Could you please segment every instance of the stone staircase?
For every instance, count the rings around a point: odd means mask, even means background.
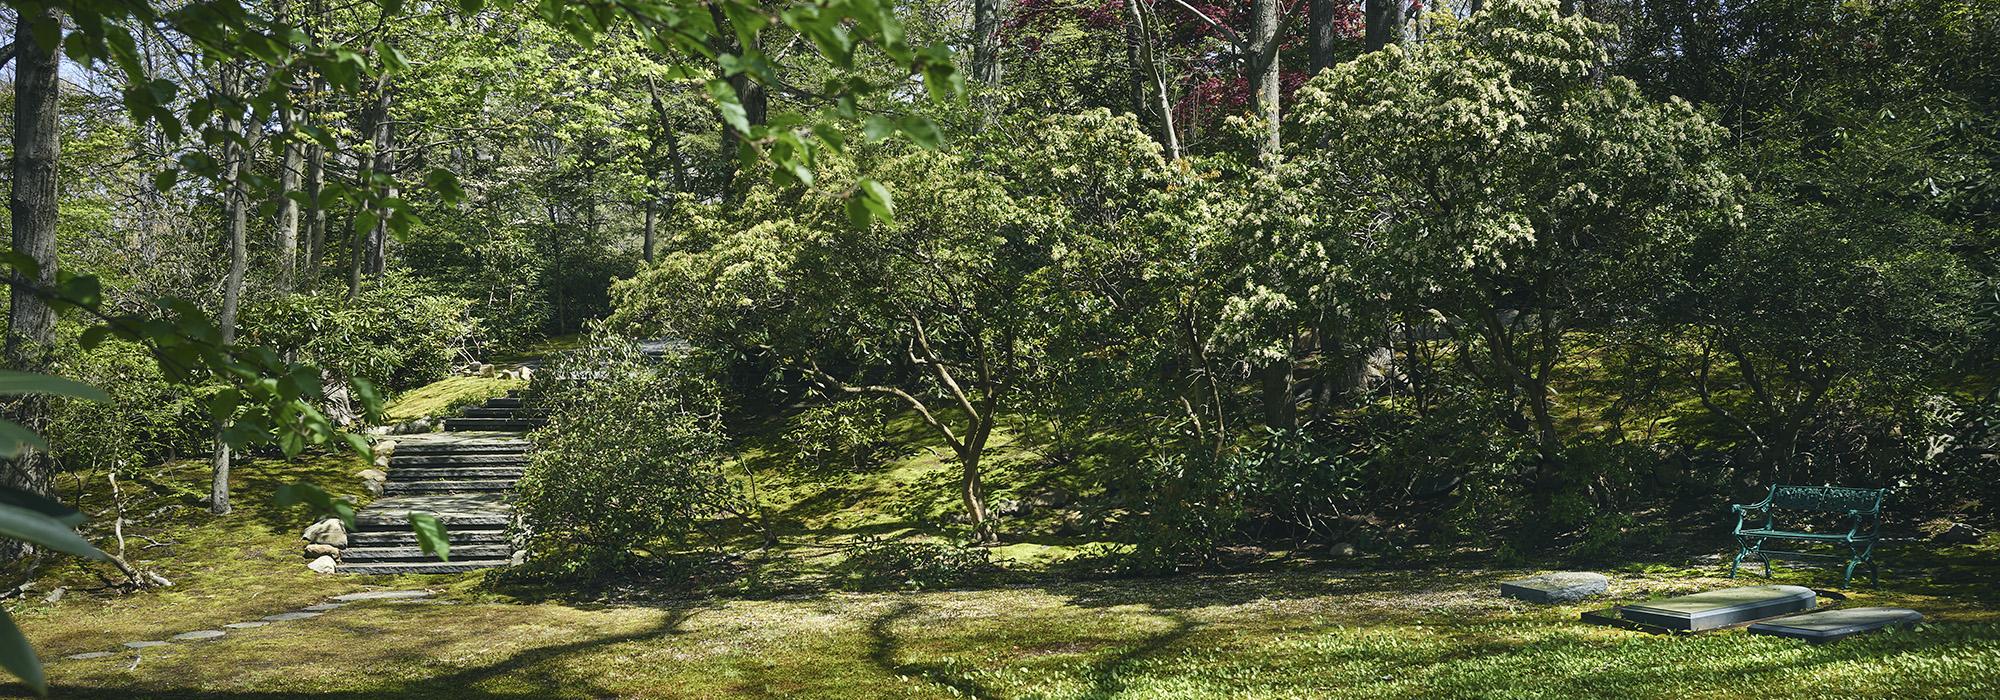
[[[510,495],[527,465],[530,445],[523,433],[540,425],[540,421],[523,413],[519,395],[512,393],[444,420],[444,432],[395,436],[382,496],[356,514],[356,531],[348,533],[348,546],[342,553],[337,572],[375,574],[454,573],[511,565],[514,549],[506,530],[514,523]],[[443,562],[421,550],[406,518],[410,512],[428,512],[439,518],[447,528],[451,561]]]

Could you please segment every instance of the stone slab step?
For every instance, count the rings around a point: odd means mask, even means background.
[[[402,561],[422,561],[443,563],[417,546],[386,546],[382,547],[351,547],[342,552],[341,563],[364,563]],[[512,555],[512,546],[507,544],[487,544],[479,545],[451,546],[449,553],[453,560],[506,559]]]
[[[392,457],[389,463],[392,468],[417,467],[482,466],[520,466],[528,463],[530,457],[524,452],[490,452],[469,454],[455,453],[403,455],[399,454]]]
[[[1923,621],[1923,615],[1917,611],[1903,608],[1863,607],[1831,610],[1778,618],[1755,623],[1747,628],[1749,633],[1800,639],[1815,643],[1824,643],[1879,629],[1913,625]]]
[[[461,417],[511,418],[533,418],[534,416],[517,407],[482,407],[465,408],[461,413]]]
[[[1788,585],[1764,585],[1722,589],[1620,607],[1620,615],[1627,620],[1682,631],[1704,631],[1812,609],[1816,606],[1817,596],[1811,589]]]
[[[482,406],[492,408],[519,408],[523,405],[521,398],[514,396],[509,396],[490,399]]]
[[[393,466],[388,473],[389,481],[393,483],[430,481],[435,480],[495,479],[518,480],[523,474],[525,466],[463,466],[419,467]]]
[[[373,547],[417,546],[416,536],[406,529],[401,531],[352,532],[348,534],[350,548]],[[455,549],[461,545],[495,544],[505,545],[510,543],[510,537],[506,530],[498,529],[483,529],[475,530],[448,528],[447,539]]]
[[[343,564],[336,569],[336,573],[373,574],[383,575],[404,574],[442,574],[461,573],[490,568],[508,567],[510,560],[502,559],[485,559],[455,560],[451,562],[383,562]]]
[[[523,432],[540,427],[542,421],[513,418],[447,418],[445,422],[445,430],[449,432],[468,431],[500,431]]]
[[[395,439],[396,445],[392,455],[439,455],[462,454],[516,453],[525,452],[531,444],[516,432],[480,431],[457,431],[453,432],[429,433],[401,436]]]
[[[489,529],[504,528],[512,524],[512,511],[505,492],[483,492],[479,493],[435,493],[391,495],[376,499],[356,515],[358,531],[408,531],[407,516],[411,512],[425,512],[436,516],[450,529]]]
[[[391,481],[384,484],[384,493],[388,495],[426,493],[455,493],[500,492],[511,491],[518,479],[463,479],[408,481]]]

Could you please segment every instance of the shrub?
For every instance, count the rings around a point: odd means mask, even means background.
[[[802,411],[792,420],[792,429],[783,434],[783,442],[791,451],[789,459],[794,469],[810,473],[858,471],[894,458],[887,424],[889,410],[881,401],[852,400],[813,406]]]
[[[443,377],[479,327],[469,313],[470,301],[436,292],[428,284],[394,273],[366,287],[351,300],[341,291],[329,290],[284,296],[246,306],[240,326],[245,342],[297,352],[296,360],[316,365],[343,378],[362,378],[388,390],[417,387]]]
[[[886,541],[868,538],[852,548],[847,558],[834,568],[835,580],[843,587],[852,590],[876,590],[891,589],[920,590],[963,586],[986,579],[999,571],[987,549],[956,542],[916,541]]]
[[[202,394],[166,380],[155,360],[138,344],[112,339],[88,351],[68,339],[58,344],[64,354],[59,359],[62,374],[101,389],[111,397],[111,402],[58,401],[46,435],[56,459],[70,469],[115,466],[134,467],[207,451],[211,434],[206,410],[201,403]],[[80,332],[82,327],[63,323],[59,331],[68,337]]]
[[[647,547],[662,537],[682,545],[705,521],[722,514],[742,511],[743,500],[720,468],[725,449],[717,390],[682,358],[650,359],[629,342],[599,337],[583,349],[563,355],[530,386],[527,403],[547,415],[548,425],[532,434],[537,448],[516,493],[531,549],[545,565],[577,568],[622,567],[632,549]]]

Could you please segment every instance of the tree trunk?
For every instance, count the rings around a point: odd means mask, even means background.
[[[1309,0],[1308,32],[1310,63],[1310,70],[1313,76],[1334,65],[1334,54],[1336,42],[1334,23],[1335,15],[1341,3],[1334,0]]]
[[[1259,156],[1275,158],[1280,150],[1280,63],[1278,34],[1279,24],[1279,0],[1255,0],[1252,7],[1253,21],[1249,83],[1257,117],[1264,136],[1258,147]]]
[[[1364,49],[1370,52],[1382,49],[1400,35],[1402,19],[1401,3],[1406,0],[1364,0]]]
[[[999,54],[1000,45],[999,34],[1001,23],[1001,0],[974,0],[972,79],[981,85],[990,88],[1000,85],[1002,69]]]
[[[374,153],[374,172],[385,175],[389,180],[384,193],[390,198],[399,195],[399,189],[395,183],[396,164],[393,123],[390,113],[392,103],[391,86],[385,79],[378,98]],[[386,250],[390,229],[390,219],[396,211],[385,204],[379,210],[375,226],[370,233],[367,260],[367,273],[372,277],[379,277],[386,272]]]
[[[222,343],[226,345],[235,343],[237,318],[247,265],[247,236],[248,192],[244,177],[249,167],[248,128],[238,115],[232,112],[225,117],[224,128],[231,140],[225,145],[225,190],[228,264],[218,322]],[[230,448],[220,437],[229,417],[223,416],[216,425],[217,433],[212,465],[211,513],[225,515],[231,512],[229,481],[232,457]],[[225,68],[222,73],[225,93],[235,94],[242,78],[238,68]]]
[[[1169,160],[1178,160],[1182,152],[1175,123],[1171,97],[1163,67],[1155,46],[1155,37],[1158,32],[1158,22],[1149,5],[1139,0],[1126,0],[1127,10],[1132,14],[1133,40],[1136,47],[1133,58],[1138,63],[1136,72],[1145,80],[1140,91],[1152,95],[1155,108],[1160,116],[1162,142],[1167,148]]]
[[[964,444],[964,449],[959,455],[961,463],[961,494],[972,528],[974,541],[981,544],[993,544],[998,542],[998,535],[986,503],[986,496],[981,468],[984,447],[990,435],[993,419],[992,411],[989,406],[985,414],[972,416],[973,426]]]
[[[40,27],[44,35],[60,38],[60,15],[55,9],[25,10],[20,11],[15,33],[15,48],[12,183],[9,206],[12,250],[34,261],[38,268],[31,276],[17,269],[9,293],[10,304],[4,349],[7,366],[15,371],[44,372],[50,368],[56,317],[47,302],[21,287],[25,284],[52,286],[57,273],[56,235],[59,205],[58,162],[60,151],[59,95],[59,41],[43,43],[33,27]],[[0,484],[44,496],[52,492],[53,465],[47,455],[31,450],[11,462]],[[22,396],[8,402],[7,418],[38,434],[46,431],[51,402],[43,396]],[[34,548],[11,539],[0,541],[0,551],[10,559],[31,554]]]
[[[298,268],[298,241],[299,217],[298,204],[290,195],[299,188],[299,170],[302,157],[300,145],[296,138],[298,124],[301,116],[295,102],[282,110],[280,127],[284,140],[279,179],[279,195],[276,214],[276,287],[282,294],[295,291]],[[289,21],[289,4],[284,0],[273,0],[273,13],[278,23],[284,24]]]
[[[309,290],[316,286],[322,264],[326,245],[326,213],[321,200],[324,177],[325,155],[324,148],[317,144],[307,146],[304,185],[307,208],[305,219],[306,237],[305,265],[302,277],[302,288]]]

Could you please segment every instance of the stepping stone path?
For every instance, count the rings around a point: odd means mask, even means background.
[[[523,433],[540,425],[540,420],[524,413],[517,391],[444,420],[445,432],[395,436],[382,497],[356,514],[356,531],[349,533],[349,547],[342,552],[337,572],[376,574],[432,574],[455,573],[510,565],[515,552],[506,530],[514,522],[510,497],[527,464],[530,445]],[[420,549],[406,519],[410,512],[428,512],[438,517],[449,533],[451,562],[444,562]]]
[[[1812,609],[1817,605],[1817,596],[1811,589],[1788,585],[1764,585],[1722,589],[1620,607],[1619,612],[1624,619],[1678,631],[1704,631]]]
[[[1858,634],[1893,626],[1909,626],[1922,621],[1923,615],[1911,609],[1878,607],[1862,607],[1826,611],[1786,617],[1755,623],[1748,628],[1749,633],[1801,639],[1816,643],[1830,642]]]
[[[1605,592],[1608,587],[1608,578],[1601,574],[1586,572],[1558,572],[1500,583],[1501,596],[1537,603],[1552,604],[1573,603]]]
[[[241,630],[259,628],[278,622],[285,622],[315,618],[353,602],[370,601],[412,602],[432,596],[432,592],[420,590],[386,590],[355,593],[332,597],[331,602],[309,606],[298,611],[269,615],[260,620],[227,624],[220,629],[196,630],[172,635],[169,639],[176,642],[207,641],[219,639],[228,635],[228,630]],[[170,641],[147,640],[126,642],[121,646],[130,651],[169,646]],[[110,650],[73,654],[63,658],[71,660],[89,660],[117,656],[121,653]]]

